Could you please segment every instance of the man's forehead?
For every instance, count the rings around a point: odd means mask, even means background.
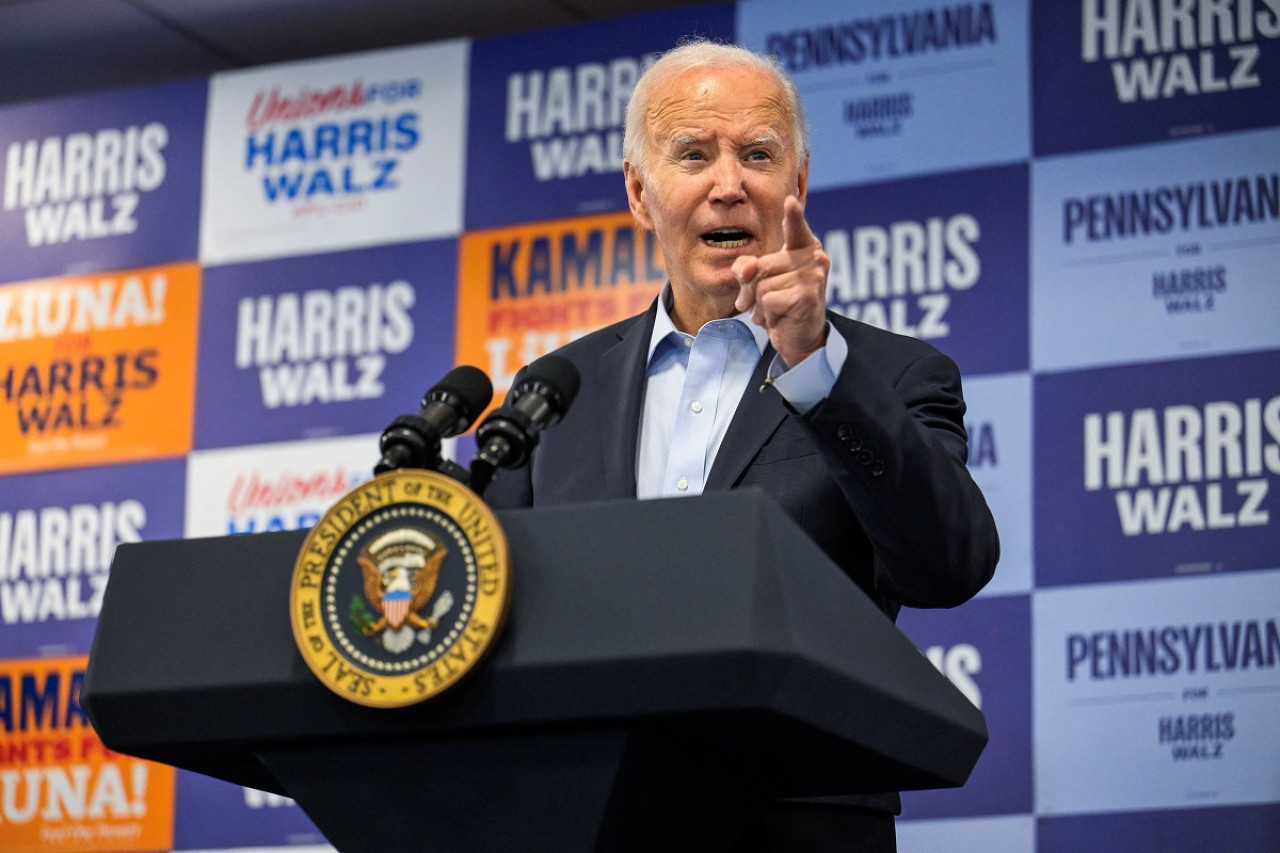
[[[694,69],[662,82],[652,94],[648,116],[651,132],[662,142],[704,138],[727,124],[747,142],[768,137],[778,139],[784,136],[789,126],[787,105],[780,86],[772,76],[753,69]]]

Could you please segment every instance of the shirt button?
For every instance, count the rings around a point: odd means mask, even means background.
[[[683,491],[687,491],[689,484],[686,478],[682,477],[677,481],[676,485],[678,490]]]
[[[694,342],[691,338],[686,337],[682,338],[684,344],[686,348],[691,348]]]
[[[690,406],[692,412],[696,414],[700,413],[703,409],[702,404],[698,401],[693,401]]]

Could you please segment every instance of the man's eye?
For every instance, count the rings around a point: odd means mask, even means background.
[[[772,159],[772,156],[770,152],[763,150],[758,150],[749,152],[748,159],[754,161],[767,161]]]
[[[704,158],[701,152],[695,151],[690,151],[683,154],[682,159],[687,160],[703,160]]]

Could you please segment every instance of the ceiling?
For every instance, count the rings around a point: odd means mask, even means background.
[[[228,69],[469,36],[479,37],[561,26],[659,9],[693,5],[695,0],[0,0],[0,105],[202,76]]]

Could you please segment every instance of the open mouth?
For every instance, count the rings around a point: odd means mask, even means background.
[[[746,245],[751,238],[751,234],[739,229],[725,228],[705,233],[700,237],[706,244],[716,248],[738,248]]]

